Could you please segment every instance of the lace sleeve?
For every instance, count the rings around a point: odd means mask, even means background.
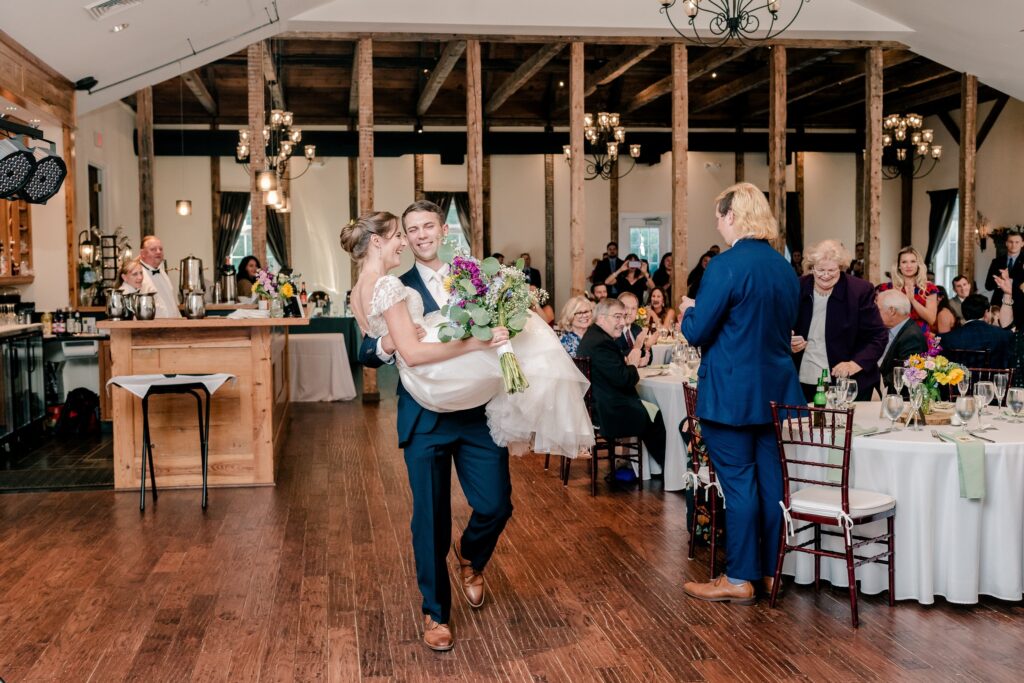
[[[375,284],[370,306],[370,316],[380,316],[387,310],[399,302],[404,300],[409,296],[405,287],[398,278],[392,275],[386,275],[378,280]]]

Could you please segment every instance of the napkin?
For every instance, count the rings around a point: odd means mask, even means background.
[[[985,458],[984,443],[979,440],[969,436],[941,433],[937,435],[943,440],[956,445],[957,450],[960,497],[970,499],[982,500],[985,495]]]
[[[828,464],[842,466],[842,451],[829,448],[827,460]],[[853,428],[853,436],[868,436],[881,430],[877,427],[859,427],[855,425]],[[842,476],[842,470],[829,468],[826,477],[828,481],[837,483],[841,482]],[[845,429],[836,429],[836,445],[845,443]]]
[[[651,420],[653,422],[659,410],[659,406],[655,404],[641,399],[641,402],[648,413]]]

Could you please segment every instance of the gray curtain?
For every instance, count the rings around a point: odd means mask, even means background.
[[[430,201],[438,205],[442,211],[442,219],[446,218],[452,202],[454,193],[448,192],[425,192],[424,195],[426,200]]]
[[[271,207],[267,207],[267,245],[271,253],[280,265],[282,269],[290,269],[289,257],[284,228],[284,221],[282,215]]]
[[[926,265],[932,266],[935,252],[939,246],[939,242],[953,216],[953,210],[958,194],[958,189],[946,189],[942,190],[928,191],[931,203],[929,216],[928,233],[929,240],[925,259]]]
[[[469,210],[469,198],[467,192],[457,192],[452,194],[452,201],[454,202],[457,214],[464,234],[467,240],[471,242],[472,229]]]
[[[219,268],[230,255],[243,226],[250,201],[250,192],[221,192],[220,217],[215,247],[215,267]]]

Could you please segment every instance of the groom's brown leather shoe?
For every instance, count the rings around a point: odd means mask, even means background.
[[[439,624],[432,619],[430,615],[424,615],[424,633],[423,640],[426,646],[432,650],[442,652],[451,650],[454,646],[454,638],[450,627],[446,624]]]
[[[734,602],[741,605],[753,605],[755,600],[753,583],[747,582],[737,585],[730,583],[724,573],[712,581],[704,583],[688,582],[684,585],[684,591],[687,595],[701,600],[715,602]]]
[[[459,542],[454,542],[453,547],[455,555],[460,567],[460,585],[469,605],[474,608],[479,608],[483,605],[485,597],[484,584],[484,580],[482,574],[473,568],[470,562],[464,559],[461,554]]]

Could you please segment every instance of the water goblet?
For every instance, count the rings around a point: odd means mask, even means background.
[[[977,406],[977,402],[973,397],[965,396],[961,396],[956,399],[955,406],[956,414],[961,421],[962,433],[967,435],[968,431],[968,423],[970,419],[974,414]],[[1024,397],[1022,397],[1022,405],[1024,405]]]
[[[1024,388],[1018,387],[1012,387],[1008,389],[1007,396],[1007,403],[1014,416],[1014,422],[1020,422],[1020,414],[1023,409],[1024,411]]]
[[[967,396],[971,385],[971,374],[968,369],[964,368],[963,373],[963,377],[957,384],[957,388],[961,396]]]
[[[925,387],[921,384],[914,384],[910,389],[911,416],[914,424],[913,431],[920,431],[919,413],[924,397]]]
[[[975,397],[978,401],[978,409],[979,429],[983,429],[984,409],[991,401],[995,393],[995,389],[993,383],[989,381],[983,381],[975,383],[974,392]]]
[[[890,420],[890,431],[896,430],[895,424],[902,414],[904,407],[904,400],[902,396],[898,394],[886,394],[883,400],[883,409],[885,417]]]
[[[994,391],[997,407],[1001,407],[1003,404],[1003,399],[1006,393],[1008,385],[1008,373],[994,373],[993,378]]]
[[[902,394],[905,379],[903,367],[898,367],[893,369],[893,385],[897,394]]]

